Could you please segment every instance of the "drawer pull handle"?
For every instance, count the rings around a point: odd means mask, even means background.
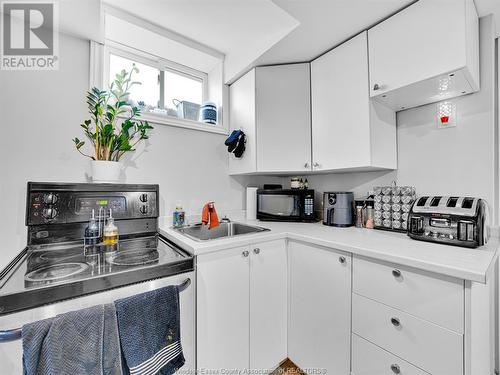
[[[397,269],[394,269],[392,272],[393,276],[397,278],[400,277],[401,277],[401,271]]]
[[[346,258],[344,256],[340,256],[339,258],[339,262],[342,264],[344,264],[346,262]]]
[[[401,323],[399,319],[397,318],[393,318],[395,317],[391,318],[391,323],[396,327],[402,326],[401,325]]]
[[[248,257],[249,255],[249,251],[246,250],[242,252],[243,257]]]
[[[396,374],[400,374],[401,372],[399,365],[396,364],[392,364],[390,367],[393,372],[394,373]]]

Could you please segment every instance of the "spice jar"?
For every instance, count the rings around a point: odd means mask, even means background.
[[[374,215],[375,211],[374,210],[374,202],[370,200],[368,200],[367,202],[366,200],[365,217],[365,228],[369,229],[373,229],[375,224]]]

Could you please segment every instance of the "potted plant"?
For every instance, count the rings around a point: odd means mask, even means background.
[[[133,73],[138,73],[138,68],[134,65],[130,72],[123,70],[117,74],[108,91],[102,91],[94,87],[87,94],[86,99],[91,119],[85,120],[81,125],[86,136],[92,145],[92,153],[88,154],[81,151],[86,142],[74,137],[73,141],[78,152],[91,159],[92,178],[94,182],[118,182],[122,168],[121,158],[128,152],[135,151],[135,146],[141,141],[147,139],[149,130],[154,128],[146,121],[137,120],[141,113],[140,109],[128,103],[129,92],[130,88],[141,83],[132,80]]]

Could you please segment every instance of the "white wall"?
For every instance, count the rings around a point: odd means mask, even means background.
[[[0,193],[2,197],[0,223],[0,236],[2,243],[0,250],[0,270],[26,245],[25,214],[26,181],[59,181],[86,182],[89,171],[89,161],[77,153],[71,140],[75,136],[84,138],[79,125],[87,116],[85,94],[89,84],[89,42],[60,35],[60,70],[51,72],[31,71],[0,71],[0,107],[2,135],[0,139]],[[169,216],[177,201],[182,202],[188,214],[196,214],[201,211],[202,204],[209,200],[214,200],[219,211],[244,208],[244,190],[248,184],[258,184],[263,181],[273,181],[279,179],[251,177],[232,178],[228,176],[228,159],[223,144],[225,137],[220,135],[153,124],[155,128],[147,147],[142,147],[127,161],[127,182],[156,183],[160,184],[161,199],[160,214]]]
[[[363,196],[376,185],[389,184],[395,179],[399,185],[411,185],[416,186],[418,194],[468,195],[482,197],[488,200],[493,211],[498,211],[498,172],[497,168],[498,148],[496,144],[497,128],[495,121],[494,79],[495,75],[494,43],[495,29],[492,17],[488,16],[480,19],[480,40],[481,90],[477,93],[452,100],[457,106],[457,128],[437,129],[435,123],[436,103],[400,112],[397,115],[398,172],[380,172],[322,175],[308,176],[310,187],[319,191],[338,191],[345,190],[354,191],[356,196]]]
[[[398,133],[398,182],[402,184],[411,184],[416,186],[419,194],[454,195],[471,195],[485,198],[496,211],[498,192],[495,188],[498,172],[495,167],[497,155],[495,144],[495,103],[494,99],[495,53],[494,39],[495,31],[492,16],[480,19],[480,44],[481,90],[477,93],[451,100],[457,107],[457,127],[445,129],[437,129],[435,123],[436,105],[432,104],[398,113],[397,119]]]

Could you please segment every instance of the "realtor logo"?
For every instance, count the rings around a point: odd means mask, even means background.
[[[2,34],[1,39],[2,45],[1,52],[0,69],[11,70],[58,70],[58,15],[57,3],[51,2],[32,2],[28,3],[22,2],[6,1],[1,4],[2,24],[1,30]]]

